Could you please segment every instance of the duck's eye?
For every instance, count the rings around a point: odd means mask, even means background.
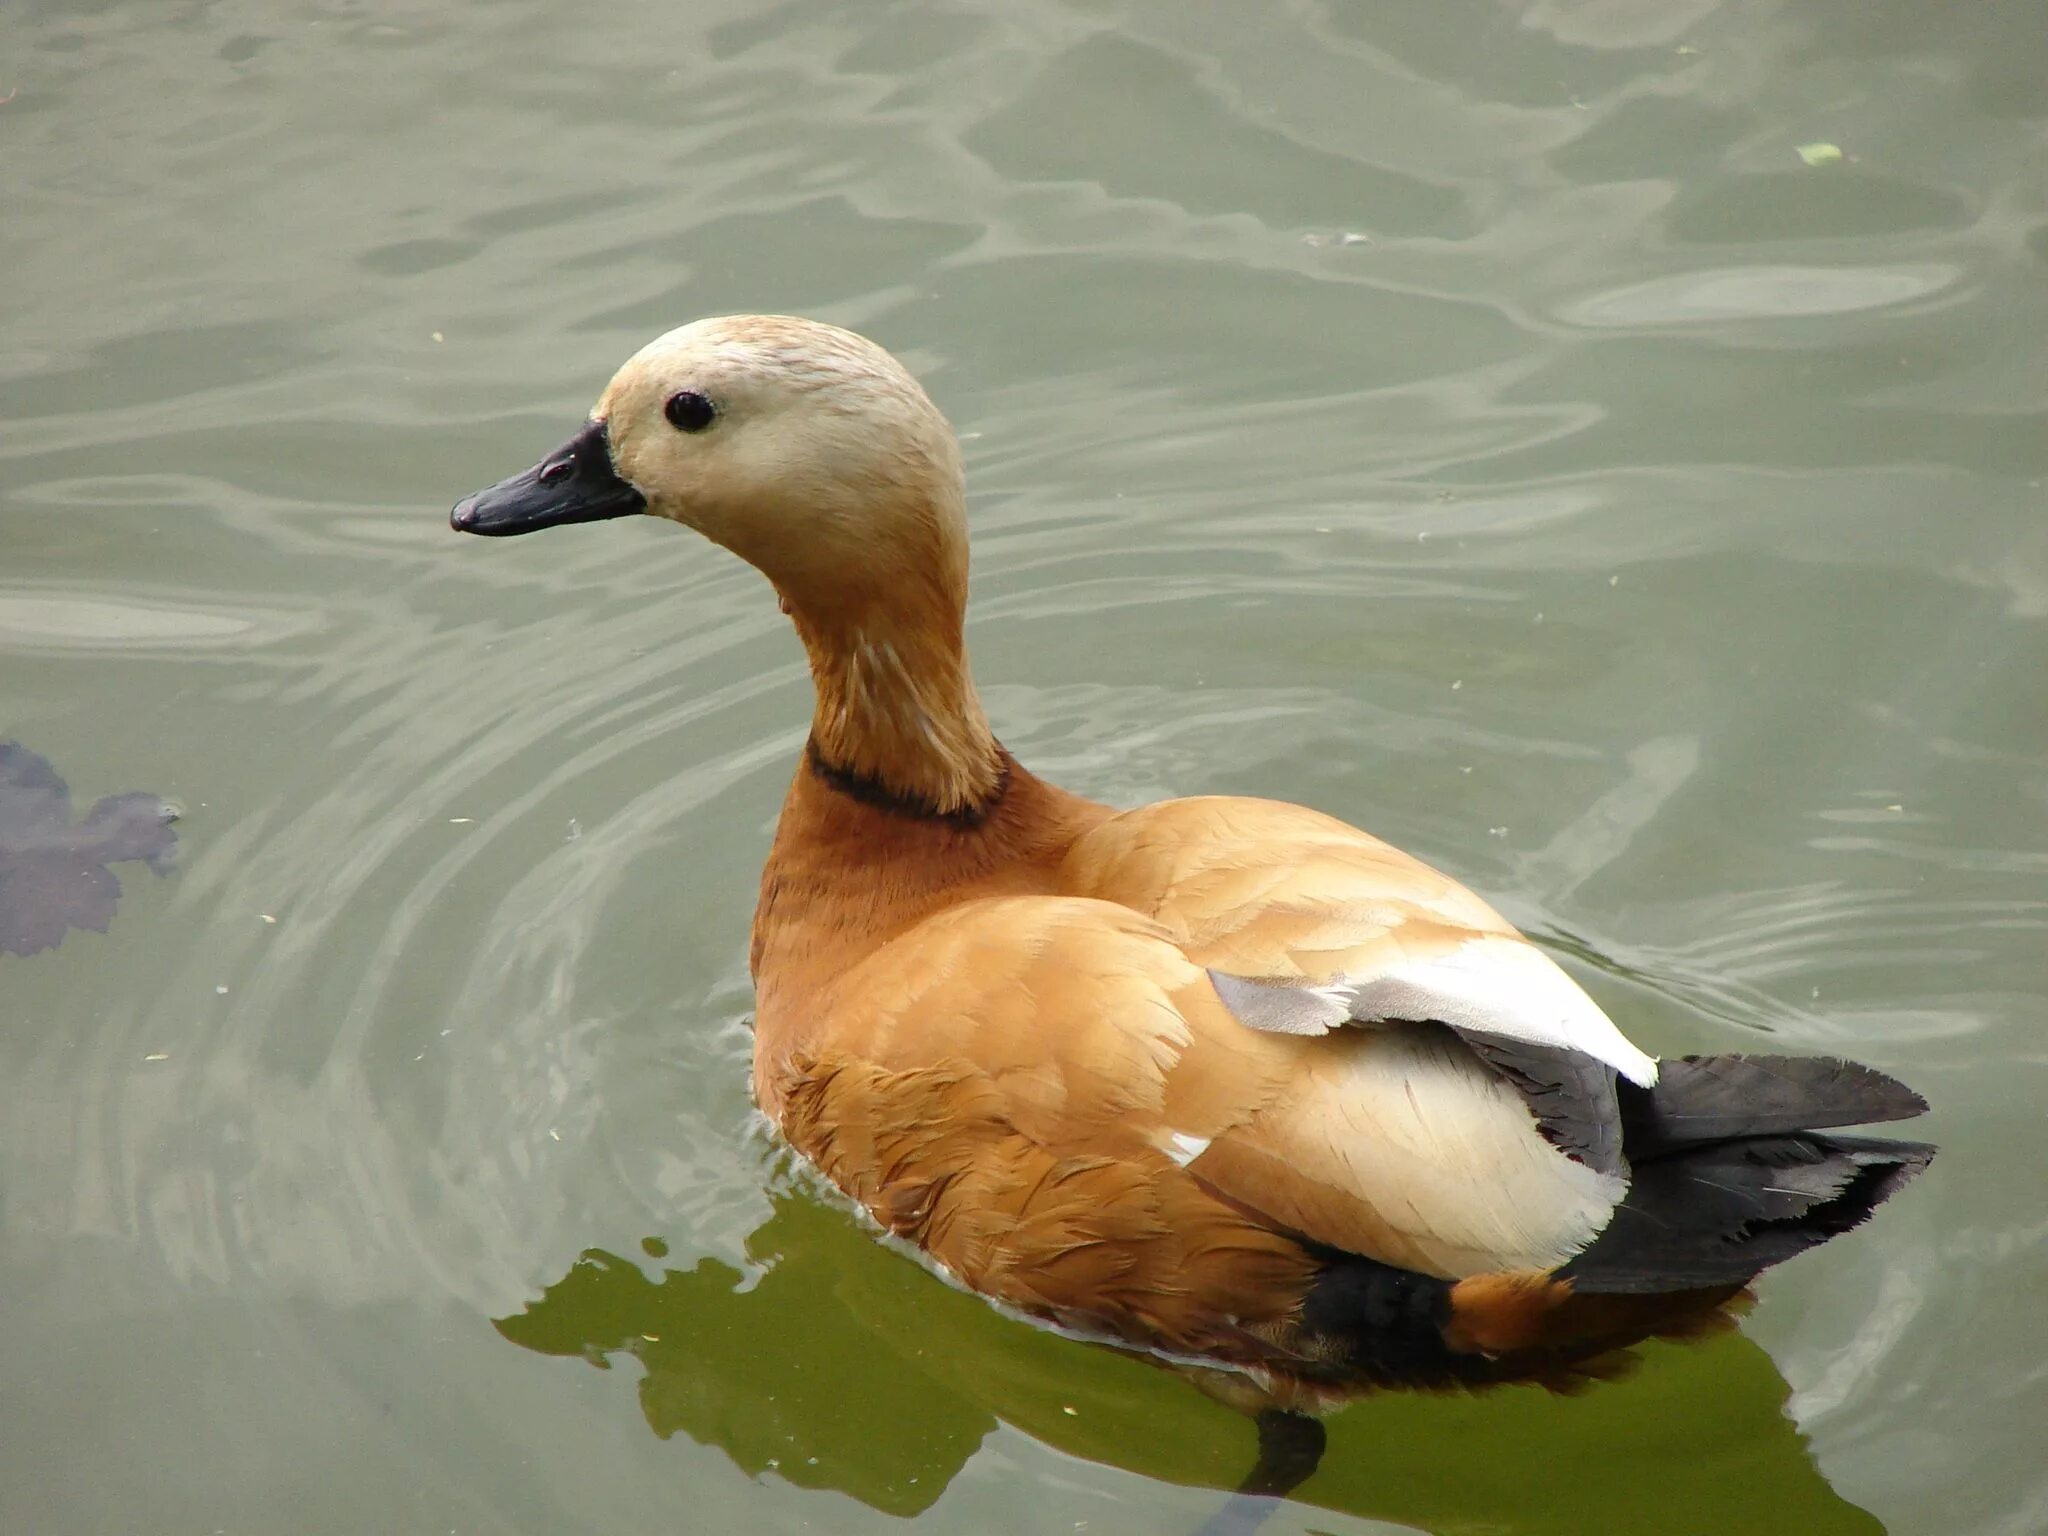
[[[664,409],[667,420],[679,430],[692,433],[699,432],[709,427],[716,418],[717,412],[713,402],[697,391],[685,390],[668,397]]]

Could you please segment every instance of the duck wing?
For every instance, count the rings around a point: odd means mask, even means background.
[[[1112,818],[1076,843],[1061,872],[1068,886],[1151,915],[1171,930],[1240,1023],[1254,1030],[1311,1037],[1359,1027],[1446,1030],[1521,1098],[1544,1141],[1583,1167],[1613,1179],[1627,1175],[1616,1075],[1645,1086],[1656,1081],[1656,1063],[1628,1041],[1568,974],[1472,892],[1413,857],[1334,818],[1294,805],[1231,796],[1163,802]]]
[[[1567,974],[1476,895],[1428,865],[1356,828],[1305,807],[1248,798],[1204,797],[1162,802],[1113,817],[1077,841],[1060,871],[1065,888],[1130,907],[1161,922],[1178,937],[1189,957],[1210,971],[1220,994],[1243,1024],[1262,1031],[1315,1035],[1355,1024],[1438,1022],[1477,1044],[1508,1074],[1543,1080],[1552,1093],[1592,1080],[1569,1057],[1589,1058],[1642,1086],[1656,1081],[1656,1062],[1633,1045]]]

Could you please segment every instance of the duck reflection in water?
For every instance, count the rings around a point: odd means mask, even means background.
[[[1183,1486],[1231,1490],[1287,1469],[1283,1447],[1247,1479],[1254,1455],[1240,1414],[1250,1379],[1062,1338],[1000,1314],[880,1245],[854,1216],[798,1184],[775,1194],[772,1215],[750,1236],[741,1268],[707,1257],[687,1267],[665,1265],[666,1246],[650,1238],[644,1256],[587,1251],[525,1311],[495,1321],[505,1338],[540,1353],[604,1368],[637,1363],[639,1408],[653,1433],[719,1448],[746,1474],[843,1494],[905,1519],[930,1509],[991,1433],[1006,1425],[1064,1454]],[[1543,1382],[1467,1390],[1361,1386],[1325,1419],[1330,1450],[1292,1496],[1317,1507],[1423,1530],[1482,1530],[1513,1536],[1676,1530],[1745,1530],[1767,1509],[1772,1527],[1813,1536],[1881,1536],[1881,1524],[1830,1488],[1784,1409],[1789,1391],[1765,1351],[1737,1330],[1709,1322],[1692,1341],[1611,1349]],[[1210,1530],[1251,1530],[1273,1499],[1230,1498]],[[1561,1484],[1559,1469],[1593,1465],[1612,1475]]]

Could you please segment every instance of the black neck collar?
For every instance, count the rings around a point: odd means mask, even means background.
[[[808,770],[831,790],[861,804],[895,816],[967,830],[982,826],[1002,803],[1012,780],[1012,758],[998,746],[999,766],[995,785],[984,801],[945,811],[923,796],[901,794],[873,776],[827,761],[813,737],[806,741],[805,759]]]

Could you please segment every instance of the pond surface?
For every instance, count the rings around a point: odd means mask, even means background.
[[[872,1240],[762,1135],[747,1096],[746,930],[758,866],[808,713],[798,650],[757,576],[670,526],[635,521],[489,544],[448,532],[447,505],[559,442],[629,350],[703,312],[795,310],[864,329],[907,358],[967,438],[978,561],[970,638],[998,730],[1040,772],[1112,802],[1216,789],[1301,799],[1363,824],[1463,877],[1553,949],[1648,1049],[1840,1051],[1896,1072],[1929,1095],[1941,1160],[1865,1229],[1767,1277],[1739,1333],[1645,1351],[1633,1375],[1580,1395],[1379,1396],[1334,1418],[1328,1459],[1268,1532],[2021,1534],[2048,1528],[2048,1045],[2048,490],[2048,35],[2036,6],[1612,0],[1408,4],[668,4],[23,0],[5,21],[0,246],[0,731],[64,778],[78,817],[107,795],[163,795],[181,809],[175,869],[122,862],[111,920],[0,965],[0,1530],[43,1533],[1192,1532],[1251,1461],[1248,1426],[1171,1375],[1001,1318]]]

